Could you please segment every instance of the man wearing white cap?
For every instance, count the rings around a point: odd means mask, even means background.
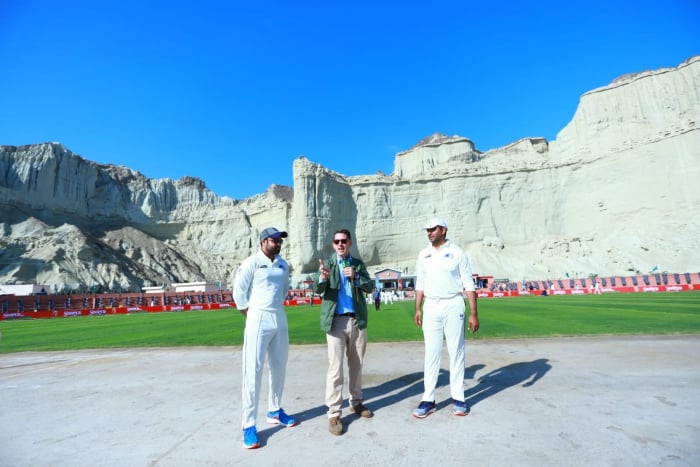
[[[423,330],[425,346],[424,377],[424,393],[419,406],[412,412],[415,418],[425,418],[436,410],[435,391],[439,374],[443,335],[444,335],[450,360],[450,389],[453,405],[453,414],[460,416],[468,415],[470,409],[465,405],[463,384],[465,364],[464,326],[465,305],[462,290],[466,290],[470,311],[468,320],[469,330],[475,333],[479,328],[476,295],[469,259],[464,251],[447,239],[447,225],[444,220],[435,218],[430,220],[424,227],[431,245],[420,251],[416,265],[416,296],[414,322]]]
[[[285,378],[289,343],[287,318],[283,303],[289,288],[289,268],[287,262],[279,255],[283,239],[287,237],[287,232],[279,231],[272,226],[263,230],[259,235],[260,249],[242,262],[236,274],[233,293],[235,303],[238,309],[246,318],[243,347],[242,384],[242,410],[243,446],[248,449],[254,449],[260,446],[256,429],[257,407],[259,399],[263,366],[267,354],[269,367],[269,387],[267,423],[291,427],[297,424],[296,420],[285,413],[281,406],[281,401]]]

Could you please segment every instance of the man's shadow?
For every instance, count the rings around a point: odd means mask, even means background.
[[[551,368],[548,359],[543,358],[527,362],[522,362],[510,364],[492,371],[478,378],[479,383],[475,386],[465,391],[465,401],[468,407],[473,406],[486,399],[498,393],[518,384],[522,383],[522,387],[529,387],[533,385],[547,373]]]

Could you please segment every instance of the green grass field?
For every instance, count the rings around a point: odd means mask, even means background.
[[[618,294],[484,299],[479,301],[480,331],[467,339],[609,335],[700,334],[700,291],[696,292]],[[242,345],[244,318],[234,309],[228,310],[178,312],[28,320],[0,321],[0,353],[101,348]],[[422,331],[413,324],[414,302],[403,302],[384,306],[378,313],[370,306],[368,337],[370,342],[422,341]],[[319,308],[307,306],[288,307],[290,343],[295,344],[325,344],[325,336],[319,327]]]

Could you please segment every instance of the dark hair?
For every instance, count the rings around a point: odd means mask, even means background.
[[[339,229],[334,232],[333,237],[335,237],[335,235],[340,233],[346,235],[348,240],[352,240],[350,231],[346,229]]]

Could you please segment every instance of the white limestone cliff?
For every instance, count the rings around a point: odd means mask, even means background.
[[[0,283],[38,282],[52,284],[56,290],[99,284],[113,289],[136,290],[143,285],[199,280],[231,282],[237,265],[258,247],[257,232],[270,224],[291,232],[282,252],[290,262],[297,286],[317,268],[317,258],[331,254],[330,240],[334,230],[347,227],[355,234],[354,254],[361,256],[374,271],[388,266],[412,274],[417,252],[427,241],[420,227],[427,217],[440,216],[449,222],[449,237],[469,251],[476,272],[514,279],[562,277],[566,275],[647,273],[655,264],[670,272],[700,271],[700,255],[693,246],[700,233],[700,196],[694,186],[700,175],[700,57],[693,57],[677,67],[628,75],[583,95],[573,120],[550,142],[538,137],[525,137],[502,148],[480,151],[468,137],[433,135],[395,156],[394,173],[347,177],[299,156],[293,163],[294,187],[272,186],[264,193],[239,201],[213,194],[202,181],[194,178],[152,180],[126,167],[96,164],[76,155],[56,142],[18,147],[0,145]]]
[[[57,142],[18,147],[0,146],[0,283],[41,281],[62,289],[100,284],[113,289],[138,290],[142,285],[203,280],[229,282],[242,256],[251,253],[256,247],[258,223],[286,217],[292,189],[272,187],[267,192],[241,202],[213,194],[201,180],[189,177],[176,181],[168,179],[152,180],[128,168],[94,163],[77,156]],[[64,244],[66,237],[72,238],[68,245]],[[30,235],[26,225],[33,226]]]
[[[567,273],[579,275],[648,272],[657,264],[670,271],[700,270],[700,254],[691,246],[700,235],[700,196],[693,187],[700,174],[700,135],[696,123],[700,117],[700,58],[693,57],[676,68],[633,74],[615,80],[612,84],[585,94],[571,123],[550,144],[544,138],[524,138],[505,147],[482,152],[469,139],[458,136],[433,135],[396,156],[394,173],[389,177],[340,177],[330,174],[337,191],[323,196],[356,212],[322,217],[331,230],[344,222],[357,232],[358,254],[375,264],[411,272],[417,251],[425,242],[425,236],[418,229],[423,220],[436,215],[448,219],[450,237],[468,249],[477,271],[511,279],[561,277]],[[314,189],[325,186],[320,166],[308,170],[309,161],[295,161],[295,200],[308,200],[306,211],[301,203],[295,203],[293,224],[304,229],[300,237],[312,239],[318,229],[313,223],[320,199]]]

